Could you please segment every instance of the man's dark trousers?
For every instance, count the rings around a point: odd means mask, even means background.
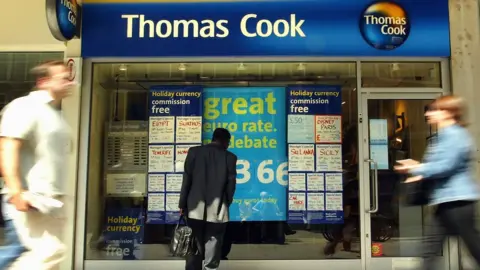
[[[196,240],[199,251],[198,255],[192,255],[187,257],[186,266],[186,270],[216,270],[219,266],[221,258],[223,238],[224,236],[227,223],[213,223],[200,220],[188,219],[188,225],[192,228],[193,234]]]

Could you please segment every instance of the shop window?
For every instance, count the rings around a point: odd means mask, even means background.
[[[400,87],[409,88],[413,87],[420,88],[442,88],[441,77],[441,66],[439,62],[361,62],[361,75],[362,87]]]
[[[166,224],[165,213],[155,216],[150,213],[154,207],[170,210],[169,216],[175,217],[177,202],[162,201],[163,206],[149,202],[148,168],[149,130],[149,93],[158,86],[179,87],[201,86],[205,101],[203,105],[203,142],[209,142],[211,132],[217,126],[227,126],[235,137],[230,150],[236,152],[243,161],[237,165],[238,177],[235,209],[231,209],[231,219],[225,241],[233,244],[224,246],[224,253],[230,260],[297,260],[338,258],[347,259],[358,259],[360,248],[358,237],[359,229],[352,228],[350,246],[344,246],[351,251],[341,251],[338,245],[336,256],[327,256],[322,251],[328,244],[342,239],[344,218],[358,220],[358,201],[357,92],[356,63],[314,63],[249,62],[245,63],[161,63],[93,64],[88,180],[85,260],[115,260],[119,259],[162,260],[174,259],[169,253],[168,246],[174,225]],[[334,122],[336,145],[342,148],[342,154],[333,166],[344,171],[338,185],[349,192],[343,192],[348,210],[346,215],[340,201],[339,218],[334,222],[327,222],[323,219],[314,222],[289,219],[290,204],[287,169],[287,140],[288,132],[287,111],[292,112],[291,103],[298,111],[298,102],[287,103],[289,93],[287,89],[298,91],[317,89],[325,109],[321,114],[331,114],[329,119]],[[267,148],[259,150],[271,153],[268,161],[259,156],[248,156],[248,151],[240,152],[240,148],[253,143],[256,135],[267,143],[270,148],[283,149],[277,152]],[[236,132],[244,126],[245,119],[250,119],[257,124],[247,133]],[[257,190],[259,182],[268,183],[262,191]],[[259,121],[266,123],[259,129]],[[250,168],[244,167],[247,161]]]

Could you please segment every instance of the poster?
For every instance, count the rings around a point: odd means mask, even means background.
[[[341,145],[337,144],[332,145],[332,144],[327,145],[325,144],[322,145],[318,144],[316,146],[316,171],[336,171],[341,172],[343,163],[342,160],[342,150]]]
[[[131,197],[144,197],[146,193],[145,178],[145,174],[139,173],[110,173],[106,175],[106,192],[108,196],[113,196],[120,197],[124,196]]]
[[[175,130],[176,143],[196,143],[201,142],[202,138],[202,116],[192,116],[188,117],[182,116],[176,117],[176,132]]]
[[[303,115],[289,114],[287,119],[288,127],[288,143],[315,143],[315,115]]]
[[[289,144],[289,153],[288,157],[289,169],[290,172],[303,171],[314,171],[315,165],[315,158],[314,160],[315,152],[315,146],[312,144]]]
[[[148,166],[148,170],[150,173],[167,172],[174,172],[174,145],[149,145]]]
[[[370,159],[375,160],[377,163],[379,170],[389,170],[388,143],[388,128],[386,119],[369,119],[369,137],[370,155]],[[373,170],[373,163],[372,165],[371,165]]]
[[[184,162],[190,147],[202,144],[202,127],[203,91],[201,86],[153,86],[149,92],[149,138],[148,157],[147,196],[148,202],[146,223],[153,224],[172,224],[177,222],[179,215],[178,200],[183,178]]]
[[[175,172],[179,173],[183,173],[184,169],[184,162],[188,153],[188,150],[192,147],[197,146],[199,145],[176,145],[175,150]]]
[[[144,222],[143,209],[142,207],[132,208],[118,208],[114,206],[107,206],[105,211],[106,217],[103,229],[103,238],[105,242],[105,249],[107,257],[114,260],[120,259],[125,260],[130,260],[141,259],[142,255],[138,246],[143,243],[144,233]]]
[[[165,192],[165,174],[154,174],[152,173],[148,175],[148,192]]]
[[[343,189],[342,130],[342,99],[340,86],[320,85],[295,85],[287,88],[287,128],[289,183],[288,222],[293,223],[309,223],[313,224],[334,223],[343,223],[343,202],[338,200],[338,196],[342,196]]]
[[[237,167],[237,185],[234,200],[230,208],[230,221],[286,221],[287,200],[288,170],[286,136],[285,88],[279,87],[240,87],[226,88],[204,88],[204,95],[203,140],[205,144],[210,142],[214,130],[218,127],[223,127],[230,131],[232,136],[229,150],[236,154],[238,158]]]
[[[174,117],[169,116],[163,117],[159,116],[149,117],[149,143],[174,143],[175,137],[174,129],[175,123]]]
[[[315,118],[315,143],[342,143],[342,134],[341,121],[342,117],[339,115],[316,115]]]
[[[289,173],[289,191],[306,191],[306,174],[304,173]]]

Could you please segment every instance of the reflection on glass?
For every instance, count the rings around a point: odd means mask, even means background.
[[[378,169],[378,212],[371,215],[372,256],[395,257],[417,257],[424,232],[427,226],[432,226],[430,219],[431,208],[427,206],[406,206],[402,203],[401,192],[401,183],[404,179],[404,175],[400,175],[392,170],[397,160],[410,159],[421,160],[424,151],[430,138],[436,134],[436,128],[428,125],[424,116],[425,110],[432,100],[368,100],[368,108],[370,152],[370,158],[383,165]],[[379,143],[380,139],[386,137],[387,141],[386,145]],[[384,147],[385,154],[379,152],[378,147]],[[371,174],[375,173],[372,169]]]
[[[438,88],[442,87],[441,82],[441,67],[439,62],[361,62],[361,75],[362,87],[407,87],[417,87],[421,88],[425,87]]]
[[[146,197],[145,192],[147,188],[148,124],[147,92],[152,85],[174,85],[197,84],[214,89],[219,87],[253,87],[272,88],[276,95],[284,95],[285,86],[295,84],[315,84],[339,86],[341,90],[341,122],[333,119],[342,128],[342,158],[335,167],[343,169],[341,180],[337,175],[329,175],[325,180],[333,186],[342,185],[345,223],[334,225],[289,224],[281,219],[260,220],[268,212],[270,216],[281,217],[287,214],[287,200],[273,200],[271,190],[257,190],[254,195],[256,200],[242,200],[235,211],[240,222],[229,222],[221,257],[233,260],[298,260],[339,258],[344,259],[360,259],[358,203],[359,199],[358,188],[357,101],[355,63],[242,63],[241,68],[238,63],[200,63],[102,64],[95,64],[92,91],[86,232],[86,246],[85,259],[90,260],[170,260],[169,245],[174,225],[147,224],[150,217],[144,213],[149,209],[165,208],[165,201],[161,198]],[[285,121],[278,131],[287,136],[285,128],[287,118],[285,113],[271,116],[274,121]],[[164,179],[152,179],[150,188],[162,190]],[[270,158],[278,163],[285,162],[286,155],[286,151]],[[219,113],[224,113],[222,106],[227,106],[226,110],[233,109],[227,104],[219,104]],[[286,106],[285,102],[276,98],[279,106]],[[234,97],[238,94],[233,88],[230,96]],[[213,130],[213,123],[203,129]]]

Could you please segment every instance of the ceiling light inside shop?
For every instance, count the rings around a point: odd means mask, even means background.
[[[186,65],[182,63],[181,63],[178,68],[179,71],[185,71],[186,69]]]
[[[119,71],[127,71],[127,65],[123,64],[122,63],[119,67]]]
[[[400,70],[400,67],[398,63],[395,63],[391,64],[391,69],[394,73],[395,72]]]
[[[242,63],[240,63],[237,68],[238,71],[245,71],[246,70],[246,66]]]

